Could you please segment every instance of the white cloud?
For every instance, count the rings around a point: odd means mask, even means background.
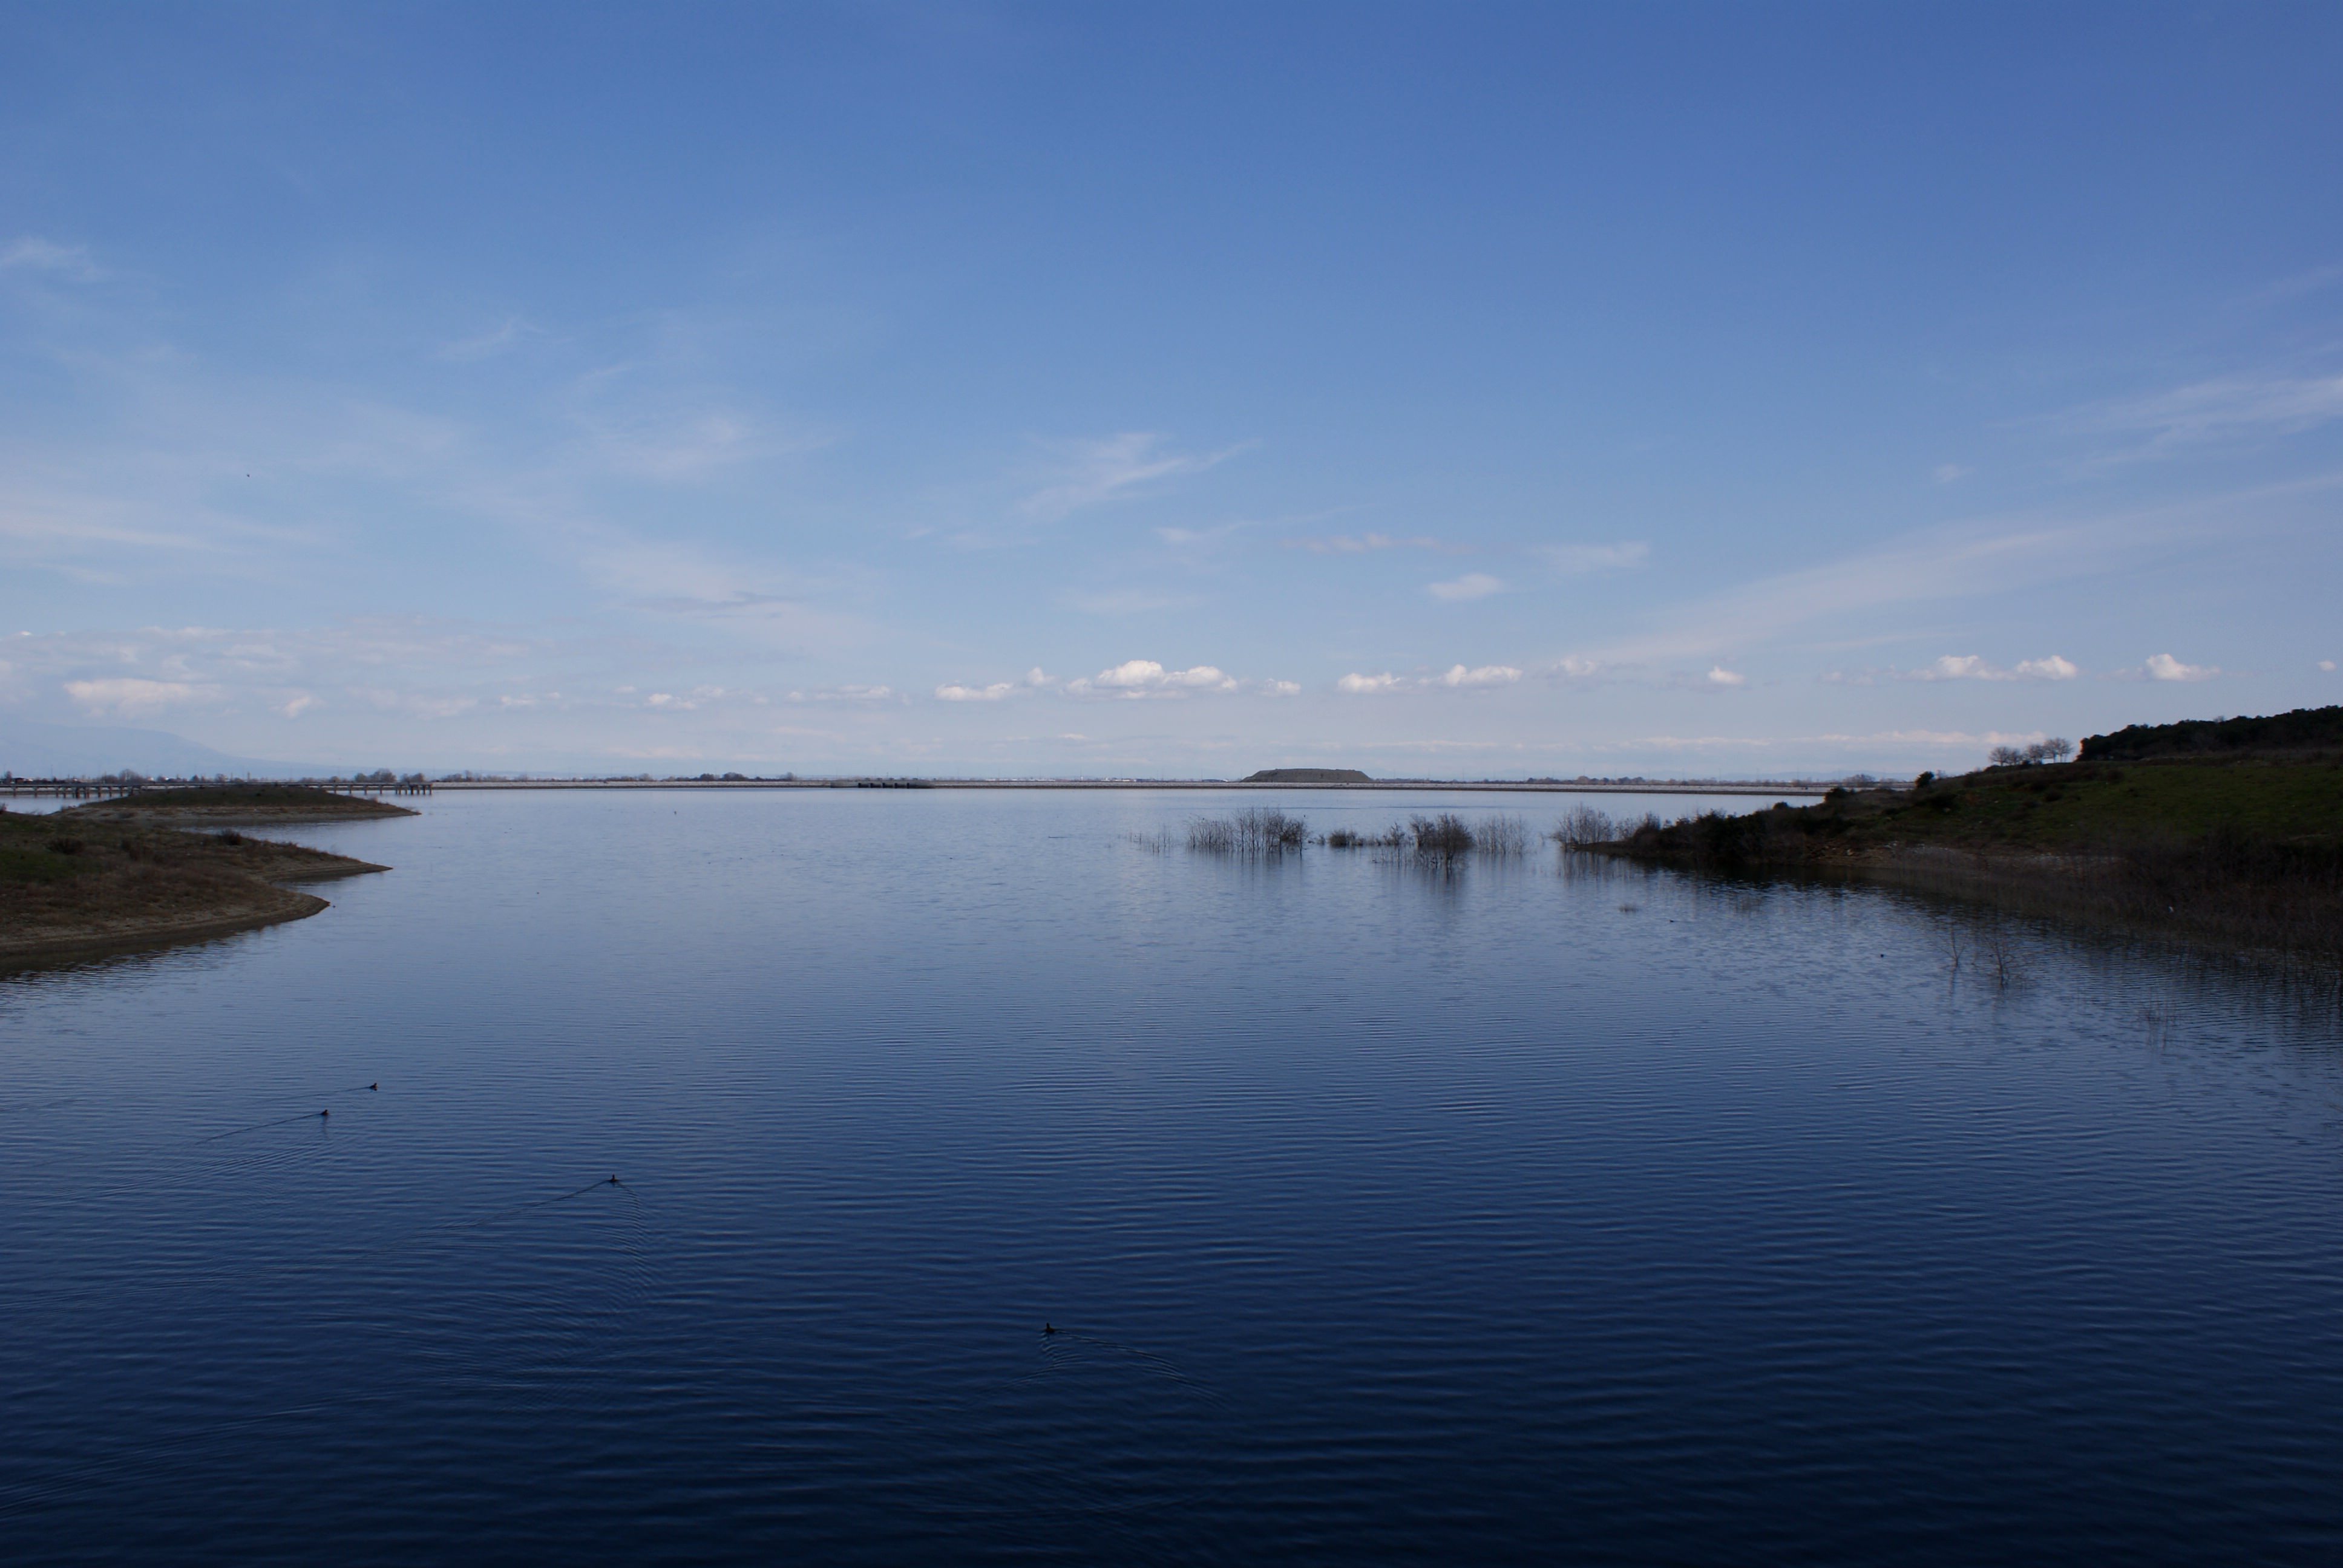
[[[1974,470],[1960,464],[1947,462],[1937,466],[1932,471],[1932,477],[1938,484],[1950,484],[1970,474]]]
[[[166,707],[216,699],[221,694],[220,687],[189,682],[134,678],[67,680],[63,689],[73,700],[92,710],[128,716],[156,712]]]
[[[2158,681],[2176,682],[2191,682],[2210,679],[2220,673],[2217,667],[2189,665],[2167,653],[2151,656],[2146,662],[2145,668],[2148,678]]]
[[[275,709],[286,718],[297,718],[303,712],[315,706],[317,701],[313,695],[306,691],[293,694]]]
[[[1515,667],[1494,665],[1470,668],[1459,662],[1439,678],[1440,684],[1453,688],[1493,686],[1517,682],[1523,673]]]
[[[1402,538],[1370,532],[1362,536],[1330,536],[1287,540],[1288,545],[1303,548],[1316,554],[1364,554],[1397,548],[1411,548],[1439,552],[1456,552],[1460,547],[1451,546],[1435,538],[1422,536]]]
[[[1017,683],[1003,681],[980,687],[974,687],[955,683],[941,685],[935,689],[935,696],[940,700],[951,702],[998,701],[1006,699],[1018,689]]]
[[[1486,573],[1469,573],[1453,580],[1427,585],[1427,591],[1443,601],[1454,602],[1473,600],[1502,591],[1505,585],[1499,579]]]
[[[1592,658],[1574,655],[1563,657],[1554,667],[1554,672],[1574,679],[1588,679],[1600,673],[1603,668],[1600,662]]]
[[[1282,679],[1271,678],[1261,681],[1261,689],[1267,695],[1277,697],[1298,697],[1303,689],[1299,683]]]
[[[1338,690],[1353,695],[1369,695],[1401,691],[1474,689],[1506,685],[1520,681],[1523,673],[1519,668],[1499,665],[1471,667],[1457,663],[1440,675],[1418,678],[1401,676],[1388,672],[1374,674],[1354,672],[1343,675],[1337,682]]]
[[[1242,446],[1210,454],[1185,454],[1164,449],[1161,435],[1145,432],[1126,432],[1101,439],[1061,444],[1059,471],[1054,480],[1027,497],[1019,507],[1026,515],[1053,521],[1082,508],[1140,493],[1155,482],[1206,470],[1243,449]]]
[[[1645,563],[1650,551],[1647,543],[1628,541],[1604,545],[1565,545],[1537,547],[1534,552],[1560,572],[1575,575],[1602,570],[1638,567]]]
[[[1720,666],[1712,666],[1705,678],[1712,684],[1725,688],[1741,688],[1747,684],[1747,677]]]
[[[2334,672],[2338,667],[2336,661],[2331,659],[2322,659],[2318,662],[2318,668],[2324,672]]]
[[[1235,690],[1237,684],[1216,667],[1201,665],[1180,670],[1168,669],[1158,661],[1133,658],[1101,672],[1088,684],[1093,687],[1129,693],[1206,689]]]
[[[1942,656],[1926,668],[1908,673],[1904,678],[1923,681],[1971,679],[1986,681],[2044,680],[2067,680],[2080,674],[2077,665],[2056,654],[2042,658],[2023,660],[2009,669],[1994,666],[1980,656]]]

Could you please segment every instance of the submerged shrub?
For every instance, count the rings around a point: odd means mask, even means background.
[[[1551,837],[1565,849],[1581,849],[1609,842],[1622,835],[1622,828],[1604,812],[1583,802],[1564,816]]]
[[[1219,853],[1273,854],[1302,848],[1307,838],[1306,821],[1278,809],[1255,808],[1242,810],[1229,818],[1196,818],[1189,823],[1188,842],[1191,850]]]
[[[1406,833],[1418,858],[1445,861],[1474,854],[1499,857],[1518,856],[1526,853],[1533,839],[1529,828],[1516,817],[1496,817],[1474,826],[1454,813],[1442,813],[1434,817],[1412,817]]]
[[[1453,813],[1443,813],[1435,817],[1414,816],[1410,821],[1409,829],[1416,855],[1426,859],[1451,859],[1470,853],[1473,846],[1473,831],[1462,818]]]

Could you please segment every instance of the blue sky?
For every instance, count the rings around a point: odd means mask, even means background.
[[[392,767],[1212,775],[1297,762],[1465,777],[1965,768],[1998,741],[2343,700],[2343,10],[2327,6],[9,6],[0,7],[0,719],[149,726],[244,755]]]

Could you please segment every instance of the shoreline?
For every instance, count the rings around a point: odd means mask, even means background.
[[[1815,806],[1614,825],[1614,838],[1582,847],[1611,859],[1731,879],[1820,880],[1875,884],[2121,930],[2133,935],[2331,977],[2343,972],[2343,769],[2322,758],[2168,759],[2119,765],[2095,762],[2007,767],[1901,788],[1834,791]]]
[[[282,904],[221,915],[158,923],[125,922],[98,930],[64,934],[13,942],[0,941],[0,970],[35,966],[53,960],[96,957],[161,948],[218,938],[309,918],[332,907],[327,900],[290,888],[277,888],[285,896]],[[335,875],[363,874],[355,869]]]
[[[1563,795],[1582,794],[1661,794],[1820,798],[1835,786],[1829,783],[1740,780],[1715,783],[1681,780],[1616,782],[1393,779],[1365,782],[1307,783],[1162,779],[1001,779],[850,776],[798,779],[486,779],[434,781],[434,791],[729,789],[891,789],[1362,792],[1425,792]]]
[[[2278,973],[2330,983],[2343,978],[2343,958],[2278,945],[2226,924],[2220,919],[2158,918],[2141,908],[2137,890],[2120,879],[2121,863],[2114,857],[2021,853],[1979,856],[1918,845],[1896,854],[1799,864],[1754,864],[1733,868],[1703,865],[1674,858],[1645,855],[1614,844],[1590,846],[1588,851],[1621,864],[1729,882],[1858,887],[1958,903],[1972,910],[2052,921],[2107,937],[2148,943],[2197,958],[2242,963]]]
[[[233,830],[232,823],[334,820],[410,814],[398,808],[317,810],[315,800],[272,790],[270,799],[221,800],[207,809],[187,813],[167,799],[136,809],[116,806],[37,814],[0,813],[0,968],[18,968],[59,959],[199,940],[307,918],[331,906],[302,885],[387,870],[383,865],[268,838],[251,838]]]

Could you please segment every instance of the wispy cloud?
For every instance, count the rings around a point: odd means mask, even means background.
[[[1609,666],[1648,664],[1745,650],[1818,619],[1986,595],[2108,572],[2149,554],[2236,532],[2240,518],[2276,503],[2335,490],[2338,478],[2328,476],[2077,521],[1990,518],[1916,533],[1877,548],[1679,603],[1659,613],[1651,629],[1575,653]]]
[[[167,708],[193,703],[217,700],[223,693],[218,686],[136,678],[108,678],[65,681],[64,691],[76,703],[92,711],[127,717],[153,714]]]
[[[458,363],[476,362],[498,356],[515,347],[529,337],[545,336],[543,330],[518,317],[510,317],[495,327],[470,337],[446,343],[437,351],[436,358]]]
[[[1567,575],[1583,575],[1599,571],[1635,568],[1645,564],[1649,556],[1649,545],[1639,541],[1624,541],[1608,544],[1565,544],[1535,547],[1532,552],[1558,572]]]
[[[1736,689],[1747,686],[1747,676],[1719,665],[1711,667],[1705,677],[1706,681],[1713,686],[1729,689]]]
[[[26,235],[0,246],[0,269],[41,273],[81,282],[97,281],[106,275],[96,264],[85,246],[63,245],[40,236]]]
[[[1503,591],[1506,585],[1500,579],[1489,574],[1477,572],[1465,574],[1458,578],[1429,584],[1426,590],[1434,598],[1444,602],[1463,602],[1484,598]]]
[[[1325,536],[1288,539],[1285,545],[1322,555],[1348,555],[1374,553],[1394,549],[1415,549],[1443,553],[1468,553],[1470,548],[1453,544],[1428,536],[1397,537],[1370,531],[1361,536]]]
[[[1121,617],[1187,608],[1196,603],[1195,596],[1138,588],[1128,588],[1093,592],[1070,591],[1062,597],[1067,605],[1085,614],[1106,617]]]
[[[2066,417],[2066,423],[2085,432],[2137,438],[2133,444],[2102,457],[2102,460],[2148,457],[2227,442],[2249,441],[2298,433],[2343,417],[2343,375],[2319,376],[2264,375],[2216,377],[2145,397],[2096,405]]]
[[[1162,435],[1148,432],[1126,432],[1104,438],[1054,444],[1055,473],[1050,481],[1026,497],[1018,508],[1026,515],[1045,521],[1055,521],[1084,508],[1142,494],[1162,481],[1203,471],[1246,449],[1243,444],[1212,453],[1183,453],[1168,448]]]

